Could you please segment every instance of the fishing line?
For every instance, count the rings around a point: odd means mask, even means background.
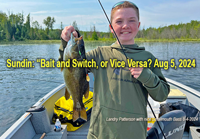
[[[112,29],[121,47],[126,58],[127,60],[128,58],[125,52],[124,51],[124,50],[120,42],[114,29],[113,26],[112,26],[110,21],[100,1],[101,0],[98,0],[99,3],[108,21],[110,26]],[[151,106],[151,105],[148,100],[145,94],[144,95],[146,100],[153,114],[155,119],[157,119],[155,114]],[[158,121],[156,120],[157,123],[159,127],[164,138],[166,139],[166,138],[162,129],[161,128],[161,127]]]
[[[111,23],[102,5],[100,1],[101,0],[98,0],[100,5],[101,6],[104,13],[109,23],[109,24],[113,31],[121,47],[126,58],[127,59],[128,59],[127,55],[125,53],[120,41],[119,40],[115,31],[112,25],[111,24]]]

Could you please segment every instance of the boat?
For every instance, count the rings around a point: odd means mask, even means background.
[[[45,112],[43,112],[38,116],[43,118],[39,123],[36,115],[36,120],[32,120],[34,115],[35,115],[34,112],[27,111],[1,136],[1,139],[37,139],[42,138],[46,139],[50,138],[61,139],[86,139],[87,137],[88,130],[89,126],[89,121],[84,124],[81,128],[73,132],[68,132],[66,129],[66,125],[62,123],[62,130],[59,132],[55,132],[54,129],[54,123],[52,122],[52,118],[54,111],[54,105],[56,101],[64,95],[65,89],[65,84],[61,84],[43,97],[31,107],[34,108],[38,108],[40,109],[45,107]],[[197,91],[191,88],[173,80],[166,78],[170,86],[170,93],[166,101],[165,101],[159,104],[174,103],[178,102],[180,103],[194,108],[200,110],[200,104],[199,106],[200,96],[200,92]],[[184,131],[179,135],[181,139],[199,139],[200,137],[200,126],[195,126],[193,125],[189,127],[189,131],[190,132]],[[175,138],[172,136],[176,134],[181,130],[180,127],[179,127],[172,129],[171,125],[169,128],[170,130],[166,132],[164,131],[165,136],[169,139],[170,138]],[[50,125],[49,129],[46,129],[50,132],[45,133],[45,131],[38,132],[37,130],[41,129],[42,127],[44,131],[44,129],[46,125],[42,125],[44,128],[39,124],[46,120]],[[94,80],[93,75],[91,72],[89,75],[91,80],[90,81],[90,91],[93,91],[93,86]],[[176,112],[182,111],[180,110],[175,110],[175,114],[175,115],[179,115]],[[152,127],[157,128],[156,121]],[[167,115],[169,112],[164,115],[163,116]],[[159,132],[159,129],[156,130]],[[164,139],[163,136],[162,139]]]

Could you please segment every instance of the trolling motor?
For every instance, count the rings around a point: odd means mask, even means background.
[[[159,123],[164,134],[167,139],[182,139],[183,134],[186,122],[185,117],[186,119],[186,113],[181,110],[174,110],[165,114],[156,120],[159,122]],[[158,126],[157,122],[155,122],[151,129],[147,132],[147,138],[145,139],[163,139],[164,137],[162,133],[161,132],[160,128]]]

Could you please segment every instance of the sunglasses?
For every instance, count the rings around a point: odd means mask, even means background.
[[[138,8],[133,2],[127,1],[121,1],[117,3],[111,8],[113,9],[118,6],[124,3],[125,2],[129,2],[130,3],[138,9]]]

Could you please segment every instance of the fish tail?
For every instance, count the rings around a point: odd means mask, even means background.
[[[87,121],[87,116],[86,111],[84,106],[81,110],[77,110],[75,107],[73,110],[73,122],[74,122],[79,119],[79,117],[84,120]]]
[[[77,111],[74,107],[73,112],[73,122],[74,122],[79,119],[79,112],[81,111]]]
[[[83,107],[80,112],[80,118],[86,121],[87,121],[87,116],[86,112],[85,107]]]
[[[64,67],[64,63],[62,63],[61,66],[61,73],[63,71]]]

